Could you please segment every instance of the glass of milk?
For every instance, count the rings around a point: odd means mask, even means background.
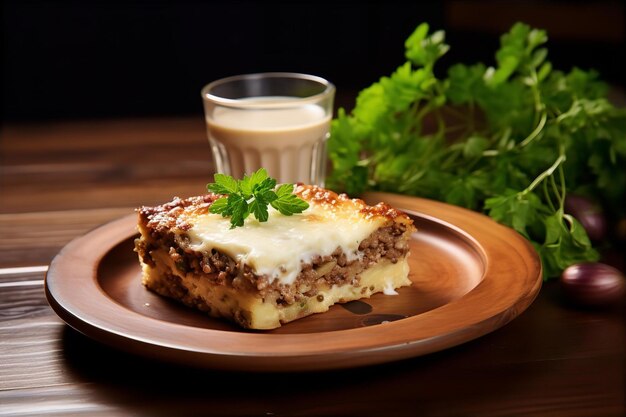
[[[261,73],[229,77],[212,82],[202,89],[202,93],[209,141],[217,171],[239,178],[262,167],[267,169],[268,173],[280,183],[291,183],[300,182],[323,186],[326,172],[326,147],[332,115],[335,86],[321,77],[294,73]]]

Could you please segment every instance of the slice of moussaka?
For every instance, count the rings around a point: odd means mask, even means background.
[[[362,201],[315,186],[297,185],[293,192],[310,204],[303,213],[286,216],[271,208],[268,221],[262,223],[249,216],[242,227],[232,228],[229,219],[209,212],[210,205],[222,196],[213,194],[183,199],[177,198],[163,205],[138,208],[140,237],[136,239],[135,248],[141,262],[143,284],[151,290],[214,316],[229,319],[249,329],[271,329],[306,316],[327,311],[331,305],[369,297],[376,293],[395,294],[395,288],[410,285],[408,264],[409,240],[415,228],[407,215],[383,203],[370,207]]]

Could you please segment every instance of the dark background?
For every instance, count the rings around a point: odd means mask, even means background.
[[[187,115],[202,113],[200,87],[215,79],[236,74],[269,71],[291,71],[315,74],[331,80],[338,88],[338,105],[350,107],[357,92],[404,63],[404,41],[419,23],[425,21],[431,24],[431,29],[445,29],[452,48],[437,69],[443,72],[450,63],[483,61],[491,65],[500,35],[518,20],[549,30],[549,57],[558,69],[569,70],[573,65],[600,70],[603,78],[618,88],[624,88],[624,4],[620,1],[460,1],[422,2],[389,1],[330,1],[171,1],[90,2],[86,1],[4,1],[2,13],[2,116],[3,122],[16,122],[88,118]]]

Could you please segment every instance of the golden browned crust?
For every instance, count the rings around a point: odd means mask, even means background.
[[[192,226],[187,220],[187,216],[180,216],[184,212],[202,214],[207,213],[209,208],[213,202],[223,196],[210,193],[203,196],[196,196],[183,199],[176,197],[170,202],[156,206],[144,206],[136,210],[140,218],[140,223],[145,224],[147,228],[159,232],[164,232],[176,228],[183,230],[189,230]]]
[[[365,218],[383,217],[393,221],[397,219],[411,223],[412,222],[406,214],[397,210],[385,203],[381,202],[374,206],[367,205],[362,199],[352,198],[345,194],[338,194],[332,191],[313,185],[306,185],[299,182],[294,191],[298,196],[307,201],[328,206],[330,208],[346,204],[352,204],[355,208],[365,215]]]
[[[176,197],[170,202],[156,206],[144,206],[137,209],[142,223],[149,229],[160,232],[175,228],[185,231],[193,226],[189,223],[190,214],[205,214],[213,202],[223,196],[217,194],[209,193],[202,196],[196,196],[183,199]],[[330,210],[348,204],[355,210],[363,214],[365,218],[370,219],[378,217],[385,218],[389,220],[404,223],[408,225],[413,223],[407,215],[382,202],[372,206],[367,205],[362,199],[351,198],[345,194],[338,194],[332,191],[312,185],[297,184],[294,191],[296,195],[309,202],[326,206]]]

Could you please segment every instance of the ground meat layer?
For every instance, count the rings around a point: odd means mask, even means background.
[[[359,249],[362,255],[359,259],[349,261],[341,248],[337,248],[331,255],[314,257],[310,263],[301,265],[301,272],[292,285],[285,285],[276,280],[272,281],[266,276],[258,276],[246,265],[242,266],[229,257],[215,250],[207,254],[203,254],[190,249],[188,240],[184,234],[174,234],[169,229],[151,230],[150,235],[136,241],[136,250],[146,265],[155,265],[150,253],[156,249],[165,250],[181,273],[193,272],[204,276],[214,284],[231,286],[239,291],[247,291],[257,293],[262,297],[277,304],[287,305],[315,295],[319,286],[348,285],[358,286],[360,274],[366,269],[384,259],[395,263],[406,255],[409,249],[407,225],[402,223],[392,223],[391,225],[378,229],[367,238],[361,242]]]

